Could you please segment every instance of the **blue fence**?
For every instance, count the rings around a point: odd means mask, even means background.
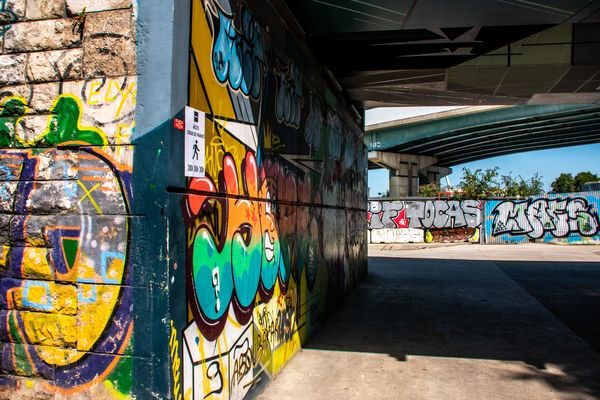
[[[485,202],[484,209],[484,243],[516,243],[533,242],[578,244],[582,243],[593,244],[600,244],[600,222],[599,218],[600,200],[600,192],[588,192],[584,193],[551,194],[520,200],[490,200]]]

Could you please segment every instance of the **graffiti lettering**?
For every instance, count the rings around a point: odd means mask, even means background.
[[[423,228],[427,229],[436,228],[442,228],[477,227],[482,223],[483,217],[482,202],[475,200],[439,200],[431,201],[373,201],[369,203],[368,221],[370,229],[394,228]]]
[[[319,97],[315,96],[310,96],[310,110],[305,127],[305,137],[307,144],[316,150],[319,150],[320,146],[321,136],[321,132],[323,124],[323,119],[321,105],[321,101]]]
[[[491,235],[496,236],[504,234],[517,235],[525,235],[530,238],[535,239],[541,238],[548,233],[555,237],[564,237],[570,234],[575,233],[584,236],[592,236],[598,233],[599,223],[597,212],[593,211],[587,200],[583,198],[543,199],[529,199],[525,201],[504,201],[496,205],[491,212],[493,218]]]
[[[453,200],[435,200],[437,201],[415,202],[405,202],[406,208],[406,216],[409,221],[409,227],[428,228],[457,228],[466,226],[471,227],[476,227],[480,225],[482,221],[482,202],[475,200],[465,200],[461,201]]]
[[[404,202],[400,201],[394,201],[380,202],[377,201],[369,203],[369,209],[367,217],[369,221],[369,229],[394,228],[405,228],[408,226],[408,222],[405,217],[404,206]]]
[[[456,242],[466,242],[479,243],[479,228],[462,227],[460,228],[453,228],[431,229],[425,230],[425,242],[429,243],[434,242],[441,242],[445,243]]]
[[[175,400],[180,400],[182,399],[180,380],[180,373],[181,359],[179,355],[179,342],[177,338],[177,331],[174,326],[173,321],[171,321],[171,333],[169,342],[170,348],[170,354],[172,362],[171,369],[173,376],[173,395]]]
[[[342,132],[343,126],[341,119],[336,114],[330,113],[328,115],[329,145],[328,147],[329,151],[330,159],[338,160],[341,158],[342,152],[342,145],[343,137]]]
[[[302,92],[302,76],[292,61],[285,67],[275,68],[274,73],[276,77],[277,87],[275,101],[275,114],[278,122],[297,129],[300,125],[302,109],[304,104],[304,100]]]
[[[47,378],[49,391],[80,392],[97,383],[99,378],[123,367],[119,361],[129,345],[133,330],[131,281],[129,275],[129,228],[127,220],[131,195],[131,163],[117,161],[115,149],[108,145],[115,133],[87,123],[86,107],[79,97],[71,93],[62,93],[47,107],[50,112],[45,123],[28,135],[19,122],[28,107],[25,98],[14,96],[3,99],[0,116],[0,146],[9,148],[0,150],[0,162],[6,182],[2,182],[2,212],[14,214],[11,223],[11,241],[0,280],[0,297],[9,310],[1,316],[0,333],[5,342],[2,364],[5,371],[17,375],[27,374]],[[123,394],[113,383],[108,384],[112,393]],[[71,87],[77,85],[79,92],[85,84],[70,82]]]
[[[187,319],[177,322],[184,325],[181,380],[185,399],[219,398],[240,400],[254,392],[252,386],[270,380],[300,348],[300,343],[314,328],[326,307],[357,282],[357,277],[366,270],[364,223],[361,200],[366,190],[366,149],[354,117],[323,77],[314,73],[302,57],[294,57],[304,49],[294,45],[295,37],[286,34],[284,47],[276,36],[287,30],[264,12],[256,21],[244,3],[227,0],[201,0],[193,9],[191,32],[190,85],[190,105],[206,112],[206,177],[186,181],[187,193],[183,196],[182,207],[186,238],[186,261],[185,274]],[[270,24],[260,27],[257,20]],[[175,288],[181,280],[172,283]]]
[[[221,370],[221,364],[217,359],[216,361],[211,362],[206,370],[206,377],[210,383],[211,389],[213,386],[213,382],[216,382],[216,389],[214,389],[205,395],[204,398],[207,398],[214,394],[220,394],[223,390],[223,376]]]
[[[211,24],[213,31],[213,41],[212,63],[215,76],[220,83],[226,84],[233,90],[239,90],[245,95],[257,100],[260,96],[262,87],[263,71],[265,61],[262,30],[248,9],[244,8],[241,14],[241,19],[239,28],[234,25],[234,18],[226,13],[216,2],[208,1],[207,4],[212,13]]]
[[[456,241],[472,241],[479,238],[478,230],[483,221],[483,203],[477,200],[431,200],[411,201],[398,200],[394,201],[370,201],[367,216],[370,232],[371,243],[399,243],[431,241],[447,242]]]
[[[289,295],[282,299],[282,306],[278,307],[276,311],[270,310],[266,307],[259,311],[255,320],[260,332],[263,345],[272,350],[279,346],[282,343],[292,340],[294,334],[295,310],[295,305]]]
[[[240,384],[243,378],[251,371],[253,363],[252,356],[252,350],[248,339],[246,338],[243,343],[234,347],[233,351],[234,365],[232,373],[233,384]]]
[[[398,229],[388,228],[382,229],[374,229],[370,231],[371,243],[422,243],[424,240],[423,232],[421,229],[407,228],[400,228]]]
[[[244,187],[239,187],[239,180],[235,163],[229,154],[224,157],[224,177],[228,194],[245,198],[231,198],[225,201],[211,197],[196,195],[188,196],[183,210],[188,213],[187,219],[194,227],[195,238],[192,244],[190,253],[192,258],[191,279],[192,289],[198,304],[198,309],[204,315],[198,319],[214,321],[207,325],[207,337],[214,339],[220,332],[224,326],[226,311],[234,293],[236,314],[241,323],[247,322],[254,304],[254,299],[260,284],[267,299],[274,286],[278,273],[283,282],[287,281],[287,272],[283,266],[276,223],[272,214],[271,201],[274,197],[271,193],[272,187],[267,180],[259,183],[259,172],[253,153],[247,153],[245,160]],[[189,188],[215,192],[216,186],[210,177],[192,179]],[[220,208],[223,209],[226,226],[218,225],[210,215]],[[259,196],[259,184],[261,196],[268,200],[260,203],[254,200]],[[202,222],[198,228],[194,222],[198,217]]]

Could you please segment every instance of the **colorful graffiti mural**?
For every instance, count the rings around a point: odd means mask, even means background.
[[[2,21],[2,25],[0,27],[0,38],[2,38],[7,31],[11,29],[12,23],[16,21],[17,17],[11,8],[11,4],[7,4],[7,0],[0,0],[0,21]]]
[[[474,241],[479,235],[479,229],[483,221],[483,202],[476,200],[396,200],[394,201],[370,201],[367,215],[372,243],[437,242]],[[416,234],[421,231],[421,238]]]
[[[78,394],[124,398],[129,395],[131,383],[131,360],[127,355],[131,352],[133,332],[129,215],[131,198],[132,148],[120,141],[127,126],[133,127],[135,102],[135,78],[113,78],[66,83],[52,103],[45,105],[50,116],[36,116],[31,111],[30,87],[7,88],[0,105],[0,216],[3,227],[0,267],[0,284],[2,360],[1,365],[5,375],[0,385],[26,391],[53,392],[64,396]],[[131,88],[125,96],[122,87]]]
[[[597,193],[577,193],[575,194],[557,194],[523,200],[491,201],[486,202],[486,242],[494,243],[503,242],[512,243],[527,242],[531,240],[538,240],[544,242],[583,243],[600,243],[600,221],[598,215],[598,211],[600,204],[600,198]]]
[[[186,235],[185,299],[174,295],[171,301],[176,308],[185,304],[188,311],[186,320],[173,319],[171,333],[171,354],[174,385],[184,399],[243,398],[274,376],[297,351],[324,314],[366,271],[364,208],[360,208],[361,201],[366,201],[366,153],[360,129],[342,104],[327,103],[322,99],[329,89],[317,76],[306,77],[295,61],[273,41],[266,29],[256,21],[253,11],[238,1],[197,0],[193,5],[190,69],[190,105],[206,112],[206,177],[188,179],[182,203],[182,212]]]
[[[367,216],[369,226],[371,243],[459,242],[463,241],[493,243],[517,243],[533,241],[564,243],[600,243],[600,220],[598,219],[599,197],[597,193],[552,194],[521,200],[420,200],[370,201]]]

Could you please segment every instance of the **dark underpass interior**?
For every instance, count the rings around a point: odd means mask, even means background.
[[[369,257],[369,278],[347,300],[344,305],[327,318],[321,330],[307,344],[306,349],[388,354],[400,361],[405,361],[409,355],[487,360],[520,361],[527,364],[525,369],[508,377],[516,381],[541,381],[554,391],[578,398],[600,398],[600,262],[549,262]],[[549,366],[555,366],[563,372],[558,374],[548,370]]]

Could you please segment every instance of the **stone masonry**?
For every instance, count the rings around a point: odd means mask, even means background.
[[[0,0],[0,384],[0,399],[86,399],[131,398],[131,359],[134,355],[132,289],[129,257],[131,182],[133,159],[132,135],[134,131],[137,87],[135,17],[133,0]]]

